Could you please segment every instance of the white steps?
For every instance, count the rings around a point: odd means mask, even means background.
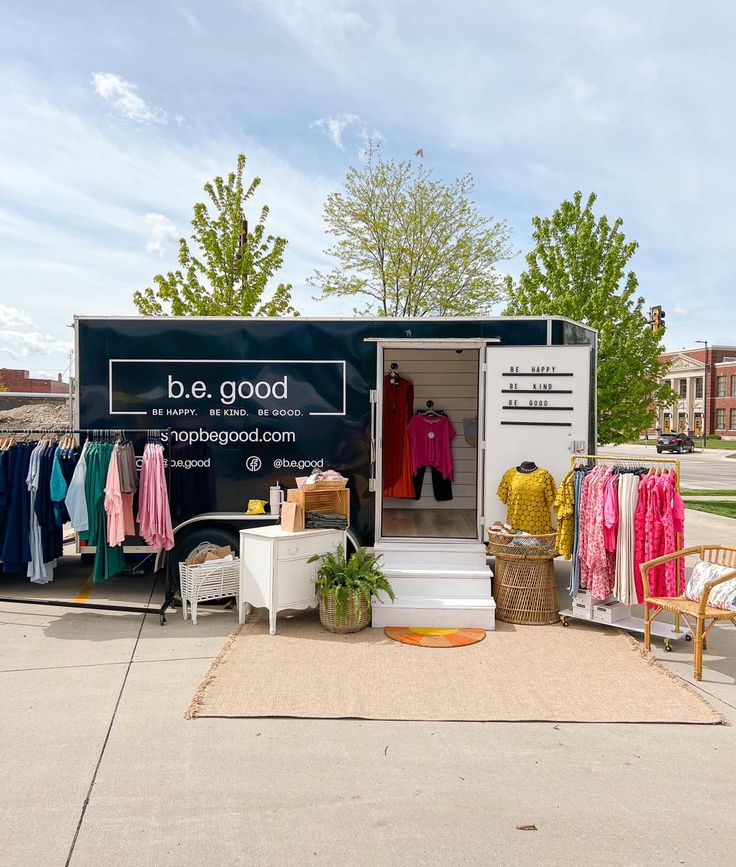
[[[477,628],[492,631],[495,627],[495,602],[491,597],[470,599],[427,597],[397,596],[395,603],[381,604],[374,600],[372,611],[372,626],[376,628],[387,626],[415,626],[441,628]]]
[[[441,597],[450,598],[487,598],[491,596],[490,587],[491,572],[487,569],[444,569],[440,570],[425,568],[409,569],[387,568],[385,571],[396,595]]]
[[[380,543],[373,551],[385,555],[381,565],[393,588],[396,598],[394,604],[383,594],[373,602],[372,626],[379,628],[386,626],[406,626],[452,628],[479,628],[490,630],[495,629],[495,603],[492,597],[491,572],[486,563],[486,550],[480,542],[436,543],[398,542]]]

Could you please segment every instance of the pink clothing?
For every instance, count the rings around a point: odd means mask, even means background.
[[[428,466],[433,467],[440,471],[445,479],[452,481],[454,477],[453,459],[450,445],[456,434],[454,427],[447,416],[441,415],[432,416],[416,414],[409,420],[408,431],[411,449],[412,473],[416,474],[419,468]]]
[[[634,579],[636,587],[637,599],[639,603],[643,602],[644,595],[640,569],[640,565],[646,560],[645,551],[646,527],[646,514],[648,506],[648,492],[647,477],[643,476],[639,482],[639,497],[634,516]]]
[[[617,549],[617,543],[619,519],[619,477],[612,474],[606,482],[604,490],[603,513],[603,524],[604,542],[606,550],[614,553]]]
[[[149,443],[145,446],[140,474],[138,519],[141,535],[149,545],[166,550],[173,548],[174,543],[163,455],[163,447],[159,444]]]
[[[117,446],[115,446],[109,462],[105,488],[105,510],[107,514],[107,539],[109,546],[120,546],[125,538],[121,483],[116,452]]]
[[[595,599],[605,599],[611,594],[613,585],[615,556],[606,550],[604,539],[603,505],[606,485],[610,475],[610,467],[600,466],[593,469],[583,482],[583,490],[581,498],[581,526],[587,528],[587,532],[582,532],[579,557],[581,569],[580,586],[589,589]]]
[[[663,490],[664,504],[664,546],[662,554],[671,553],[684,546],[683,536],[684,528],[684,504],[682,498],[677,490],[675,477],[672,473],[668,473],[659,480]],[[680,557],[678,561],[669,561],[664,568],[664,581],[668,596],[676,596],[684,592],[684,559]]]

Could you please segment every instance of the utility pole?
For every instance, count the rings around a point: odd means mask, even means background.
[[[703,450],[705,451],[707,444],[707,427],[708,419],[707,410],[708,402],[707,404],[708,394],[707,385],[708,363],[708,340],[697,340],[696,343],[703,344],[705,348],[704,365],[703,401]]]

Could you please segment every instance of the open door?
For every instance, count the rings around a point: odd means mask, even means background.
[[[482,538],[482,407],[485,395],[484,376],[486,340],[470,339],[377,339],[377,391],[371,395],[372,407],[371,455],[373,486],[376,502],[376,540],[390,542],[418,540],[436,544],[480,542]],[[406,461],[397,458],[397,449],[405,455],[417,455],[418,428],[425,432],[428,443],[438,443],[447,429],[450,437],[449,459],[440,472],[428,457],[425,465],[412,463],[410,472],[397,475],[397,465],[406,469]],[[397,446],[398,439],[408,431],[409,437],[403,446]],[[397,390],[390,388],[394,376]]]
[[[487,526],[506,517],[506,509],[495,494],[503,472],[523,461],[532,461],[552,474],[558,486],[570,467],[572,454],[590,453],[592,432],[595,428],[591,403],[591,347],[587,345],[564,346],[507,347],[491,346],[486,349],[484,459],[484,518]]]

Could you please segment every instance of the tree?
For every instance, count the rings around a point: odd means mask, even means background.
[[[338,240],[325,254],[336,258],[336,265],[327,275],[317,270],[309,283],[322,290],[322,298],[353,297],[367,301],[357,313],[387,316],[468,315],[487,313],[502,295],[503,281],[495,269],[496,263],[510,257],[508,225],[483,216],[470,198],[475,183],[469,174],[448,184],[433,179],[430,171],[421,165],[381,159],[379,146],[369,142],[363,167],[349,167],[342,191],[329,194],[323,211],[327,232]]]
[[[506,280],[508,302],[504,314],[521,315],[557,315],[579,321],[598,330],[598,438],[601,443],[619,443],[636,438],[653,423],[657,407],[672,401],[672,391],[662,380],[668,364],[660,362],[662,331],[652,334],[642,296],[637,296],[638,282],[635,272],[626,269],[638,246],[636,241],[626,241],[620,217],[611,225],[605,215],[597,219],[593,211],[597,195],[591,194],[583,206],[581,192],[576,192],[572,202],[564,201],[550,218],[533,217],[535,248],[525,257],[528,267],[515,286],[511,277]]]
[[[134,292],[134,302],[139,312],[145,315],[244,315],[270,316],[295,314],[291,302],[291,284],[279,284],[268,299],[263,299],[269,282],[282,265],[287,240],[265,233],[265,225],[270,209],[264,205],[254,230],[249,230],[244,207],[260,185],[262,179],[255,177],[246,190],[242,181],[246,158],[242,154],[237,157],[237,168],[225,179],[218,177],[203,186],[213,206],[213,214],[203,202],[194,204],[191,239],[195,248],[193,253],[186,238],[179,238],[178,270],[154,276],[156,287]]]

